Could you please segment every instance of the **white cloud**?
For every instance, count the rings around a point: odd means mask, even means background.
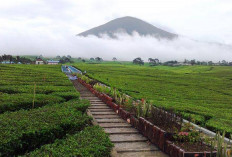
[[[187,38],[181,37],[178,39],[172,41],[168,40],[158,40],[150,36],[142,37],[135,32],[133,36],[131,36],[124,34],[117,34],[119,40],[112,39],[105,35],[101,38],[94,36],[83,37],[75,36],[59,36],[59,34],[55,37],[51,34],[40,32],[31,32],[28,34],[13,35],[0,41],[2,49],[2,53],[12,53],[16,55],[29,54],[38,55],[43,54],[44,56],[69,55],[76,57],[82,57],[86,58],[95,57],[101,57],[106,60],[110,60],[114,57],[116,57],[120,60],[131,60],[137,57],[141,57],[147,61],[147,58],[158,58],[162,61],[173,60],[177,60],[182,61],[185,59],[195,59],[203,61],[207,61],[211,60],[216,61],[224,60],[232,61],[227,59],[232,58],[231,47],[227,46],[194,41]],[[13,47],[10,43],[12,43],[12,39],[15,39]]]

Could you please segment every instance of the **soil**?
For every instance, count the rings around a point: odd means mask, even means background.
[[[185,143],[179,142],[174,141],[173,143],[177,146],[184,150],[184,151],[189,152],[202,152],[206,151],[210,152],[211,151],[211,147],[202,143],[199,142],[197,143],[183,142]],[[213,150],[214,152],[214,149]]]

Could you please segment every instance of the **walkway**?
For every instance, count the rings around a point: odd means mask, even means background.
[[[146,138],[142,135],[134,128],[128,123],[120,117],[109,107],[97,97],[93,94],[85,87],[82,85],[76,80],[72,81],[75,87],[80,93],[82,99],[87,99],[90,101],[91,105],[89,108],[89,112],[92,116],[94,120],[95,123],[103,128],[104,128],[105,132],[108,133],[112,142],[115,145],[114,150],[112,153],[112,156],[119,157],[167,157],[167,155],[162,152],[154,145],[150,143],[149,142],[147,138]]]

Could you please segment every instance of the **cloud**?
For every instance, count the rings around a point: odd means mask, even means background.
[[[45,56],[70,55],[74,57],[82,57],[86,58],[95,57],[101,57],[106,60],[110,60],[114,57],[118,58],[118,60],[123,60],[130,61],[137,57],[142,57],[146,62],[148,58],[157,58],[162,61],[173,60],[183,61],[185,59],[194,59],[204,61],[218,61],[225,60],[232,61],[232,58],[231,46],[195,41],[187,38],[181,37],[175,40],[157,40],[156,38],[149,36],[140,36],[135,31],[132,37],[126,34],[115,34],[119,39],[112,39],[106,35],[103,34],[101,39],[95,36],[82,37],[78,36],[62,36],[58,33],[55,37],[53,33],[50,34],[46,32],[37,32],[25,34],[9,34],[6,32],[4,40],[0,37],[0,44],[1,50],[0,54],[29,55],[39,55],[41,54]],[[231,58],[230,60],[227,59]]]

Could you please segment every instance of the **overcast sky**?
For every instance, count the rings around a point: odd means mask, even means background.
[[[72,54],[74,54],[74,50],[79,56],[79,48],[83,50],[80,43],[84,42],[79,39],[75,42],[79,42],[79,47],[73,47],[64,43],[75,44],[73,37],[78,33],[105,23],[116,18],[126,16],[131,16],[139,18],[160,28],[184,36],[202,41],[217,42],[225,44],[232,44],[232,0],[0,0],[0,54],[7,52],[7,53],[30,54],[30,50],[36,51],[41,54],[53,51],[57,51],[58,46],[63,52],[67,50]],[[63,43],[63,47],[59,47],[61,43]],[[56,53],[54,52],[50,54],[52,55]]]

